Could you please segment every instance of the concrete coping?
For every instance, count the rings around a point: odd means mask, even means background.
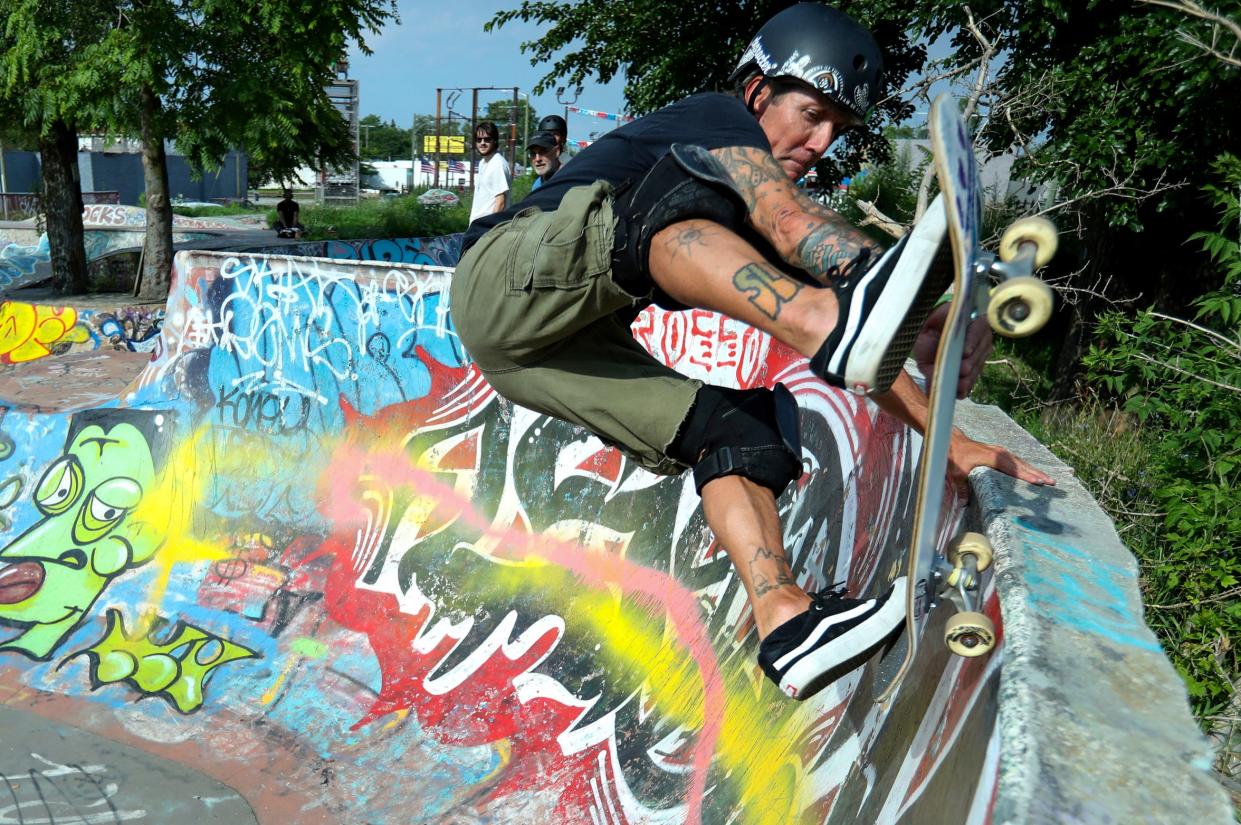
[[[1144,621],[1136,559],[1120,540],[1113,523],[1064,463],[996,407],[961,402],[957,422],[970,438],[1004,445],[1056,478],[1056,487],[1036,488],[994,471],[976,470],[971,476],[974,495],[965,526],[985,531],[996,550],[995,573],[1002,611],[1005,640],[999,704],[1000,741],[999,782],[990,821],[1031,823],[1232,822],[1231,802],[1212,772],[1213,749],[1192,720],[1184,685]]]

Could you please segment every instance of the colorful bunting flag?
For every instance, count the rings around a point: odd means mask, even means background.
[[[605,112],[574,106],[568,106],[567,109],[570,112],[606,120],[610,120],[625,123],[633,121],[635,118],[629,115]]]

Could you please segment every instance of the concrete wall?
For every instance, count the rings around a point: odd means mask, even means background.
[[[199,180],[194,180],[185,157],[169,154],[168,159],[170,194],[189,200],[208,201],[215,198],[244,198],[247,190],[248,159],[244,154],[230,153],[218,172],[207,173]],[[145,189],[140,156],[134,153],[113,153],[80,151],[78,156],[83,191],[119,191],[123,204],[136,205]],[[7,174],[7,192],[42,192],[42,183],[38,153],[6,149],[4,154]]]
[[[40,160],[38,152],[4,148],[4,159],[7,185],[6,192],[38,192],[42,190],[41,169]]]
[[[1003,628],[1000,648],[986,659],[956,659],[935,641],[951,609],[934,611],[914,670],[888,706],[874,702],[895,655],[881,656],[803,704],[786,700],[756,671],[756,638],[735,573],[706,530],[691,479],[651,477],[581,430],[500,400],[467,360],[447,318],[445,269],[325,260],[182,252],[154,357],[115,402],[45,414],[11,405],[0,421],[0,700],[23,730],[4,775],[47,775],[45,747],[72,740],[78,765],[92,765],[98,806],[225,822],[765,823],[1222,821],[1227,805],[1204,769],[1208,750],[1190,722],[1182,688],[1142,623],[1132,568],[1116,538],[1083,528],[1091,513],[1059,509],[1073,485],[1042,491],[983,473],[977,508],[947,512],[946,539],[964,519],[992,533],[1002,558],[984,584],[982,607]],[[796,576],[810,589],[845,581],[854,592],[875,592],[904,560],[920,439],[858,398],[823,386],[796,355],[752,329],[709,312],[645,311],[633,333],[656,357],[684,372],[731,387],[784,381],[803,408],[806,473],[779,501]],[[72,404],[72,383],[62,370],[47,381]],[[211,820],[207,798],[231,806],[228,820]]]
[[[205,201],[220,198],[242,198],[246,197],[248,165],[245,154],[229,153],[219,171],[206,173],[199,179],[194,179],[186,158],[176,155],[168,155],[169,191],[172,197],[181,197],[186,200]],[[120,191],[122,204],[136,205],[145,188],[140,156],[132,153],[79,152],[79,161],[83,189]]]

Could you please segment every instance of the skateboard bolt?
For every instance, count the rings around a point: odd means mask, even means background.
[[[1008,309],[1008,313],[1011,318],[1017,321],[1024,321],[1030,314],[1030,309],[1028,305],[1023,302],[1013,302]]]

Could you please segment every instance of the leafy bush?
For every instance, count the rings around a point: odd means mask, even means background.
[[[236,204],[224,205],[216,207],[197,207],[179,206],[174,203],[172,210],[174,214],[189,217],[213,217],[251,215],[264,211],[261,207]]]
[[[1192,320],[1177,319],[1151,309],[1132,317],[1110,312],[1099,321],[1096,341],[1085,361],[1091,380],[1114,395],[1136,419],[1159,434],[1149,442],[1150,493],[1161,520],[1143,570],[1143,584],[1151,621],[1185,680],[1196,710],[1207,725],[1235,718],[1238,659],[1236,644],[1241,638],[1241,358],[1241,248],[1238,243],[1241,214],[1237,194],[1241,189],[1241,160],[1225,155],[1214,167],[1225,183],[1206,189],[1223,214],[1220,231],[1195,235],[1223,273],[1223,287],[1194,301],[1197,312]]]
[[[357,206],[304,206],[301,211],[301,220],[306,229],[306,239],[323,239],[333,237],[344,239],[367,238],[433,237],[464,231],[468,224],[469,208],[469,195],[465,196],[459,205],[451,207],[419,204],[416,197],[426,189],[417,189],[402,197],[361,201]],[[275,215],[273,210],[268,218],[274,226]]]

